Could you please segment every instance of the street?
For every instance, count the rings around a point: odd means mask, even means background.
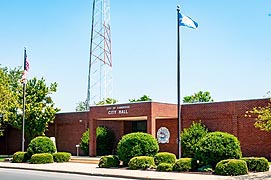
[[[104,177],[96,176],[80,175],[64,173],[46,172],[39,171],[25,170],[12,169],[0,168],[0,179],[3,180],[91,180],[127,180],[127,178],[118,178]]]

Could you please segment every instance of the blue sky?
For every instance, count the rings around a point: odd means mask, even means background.
[[[154,101],[176,103],[176,36],[177,32],[176,17],[176,5],[181,4],[181,12],[198,22],[199,28],[195,30],[183,27],[181,29],[181,96],[190,95],[200,90],[209,91],[215,101],[224,101],[261,98],[271,89],[269,79],[271,75],[270,69],[271,65],[271,0],[254,1],[212,0],[185,0],[181,1],[139,0],[135,1],[111,0],[111,15],[114,97],[122,104],[133,98],[138,98],[145,94],[150,96]],[[91,18],[92,0],[0,0],[0,53],[1,57],[0,64],[12,68],[23,65],[23,48],[26,47],[30,63],[29,77],[44,77],[47,83],[58,82],[58,91],[53,96],[56,106],[65,111],[74,111],[77,103],[86,98]]]

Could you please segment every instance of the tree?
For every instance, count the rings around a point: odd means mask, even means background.
[[[79,112],[84,111],[88,111],[89,109],[87,102],[88,101],[79,101],[81,102],[77,103],[76,111]],[[104,99],[100,101],[97,103],[94,104],[97,105],[101,105],[112,104],[116,104],[117,102],[118,101],[112,98],[107,98],[105,99]]]
[[[245,116],[248,117],[254,116],[256,115],[254,126],[259,129],[267,131],[271,131],[271,105],[269,102],[268,105],[263,107],[255,107],[251,110],[247,111]]]
[[[33,78],[28,81],[26,85],[26,90],[25,123],[25,134],[31,139],[36,136],[44,134],[47,129],[49,123],[52,123],[55,117],[55,113],[59,111],[60,109],[54,107],[54,103],[50,95],[57,91],[57,83],[55,82],[47,86],[44,78],[38,80],[37,78]],[[9,69],[6,67],[0,68],[0,114],[4,117],[0,119],[1,129],[8,124],[18,129],[22,128],[23,91],[23,87],[20,81],[23,71],[19,68]]]
[[[102,99],[104,100],[97,102],[99,103],[94,103],[97,105],[101,105],[112,104],[116,104],[117,102],[117,100],[112,98],[105,98],[107,99]]]
[[[0,66],[0,131],[0,136],[4,134],[4,131],[6,127],[8,124],[10,113],[10,108],[12,108],[18,105],[17,101],[18,97],[12,90],[11,81],[12,80],[9,75],[8,72],[7,68],[1,68]]]
[[[186,103],[192,103],[207,102],[213,102],[213,100],[210,94],[211,93],[207,91],[205,92],[200,91],[197,93],[193,93],[195,94],[190,96],[186,96],[183,98],[183,102]]]
[[[26,95],[25,118],[25,134],[31,139],[37,136],[43,135],[47,129],[49,123],[53,123],[55,115],[60,109],[54,107],[54,103],[50,95],[55,92],[56,92],[57,88],[57,83],[55,82],[50,84],[50,86],[47,86],[44,78],[39,80],[35,77],[29,80],[26,85]],[[22,125],[22,112],[21,114],[23,108],[21,103],[23,98],[22,88],[23,87],[19,86],[19,100],[19,104],[16,108],[12,109],[12,113],[10,117],[10,124],[17,129],[21,129]]]
[[[88,111],[89,109],[88,104],[87,106],[87,101],[79,101],[81,102],[77,103],[76,111],[79,112],[84,111]]]
[[[138,99],[129,99],[129,102],[139,102],[148,101],[152,101],[152,100],[148,95],[144,95]]]

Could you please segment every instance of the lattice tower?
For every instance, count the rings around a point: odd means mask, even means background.
[[[107,98],[112,98],[112,91],[113,87],[112,76],[112,60],[111,41],[110,18],[110,0],[93,0],[92,22],[91,31],[90,54],[89,64],[88,87],[87,98],[86,102],[88,108],[90,104],[94,104]]]

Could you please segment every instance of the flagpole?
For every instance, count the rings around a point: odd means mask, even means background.
[[[22,130],[22,152],[24,152],[25,135],[25,103],[26,105],[25,100],[26,84],[26,80],[27,79],[23,80],[23,110],[22,114],[23,112],[22,116],[23,115]],[[26,70],[26,48],[24,48],[24,73],[27,73],[25,72]]]
[[[180,7],[178,4],[177,9],[177,108],[178,126],[178,158],[181,158],[181,139],[180,135],[181,131],[181,115],[180,98],[180,23],[179,19]]]

